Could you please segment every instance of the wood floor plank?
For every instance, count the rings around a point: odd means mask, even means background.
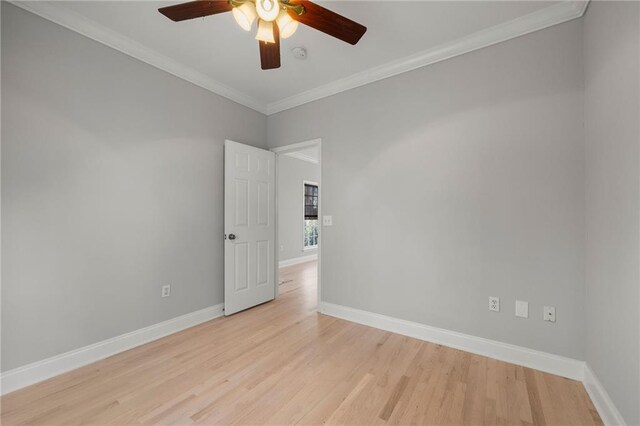
[[[499,425],[503,424],[564,425],[580,424],[601,425],[601,420],[581,383],[457,350],[322,315],[316,312],[315,261],[281,269],[280,298],[227,318],[213,320],[7,395],[1,398],[0,419],[3,425],[61,425],[92,424],[96,425],[285,424],[405,425],[410,424],[448,425]]]
[[[527,393],[531,410],[532,419],[532,423],[537,425],[544,426],[547,424],[544,414],[544,411],[541,403],[537,385],[536,383],[534,370],[529,369],[525,369],[524,373],[525,375],[525,382],[527,389]]]

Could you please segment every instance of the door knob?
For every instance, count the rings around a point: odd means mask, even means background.
[[[228,238],[231,240],[235,240],[236,239],[236,235],[234,234],[229,234]]]

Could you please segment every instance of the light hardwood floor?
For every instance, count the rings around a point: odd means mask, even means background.
[[[447,425],[516,424],[581,425],[602,424],[581,383],[548,374],[318,314],[316,310],[315,261],[282,269],[280,297],[275,301],[232,316],[211,321],[5,396],[2,400],[2,424],[247,424],[416,424]]]

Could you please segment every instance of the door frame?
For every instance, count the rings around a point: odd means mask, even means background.
[[[318,211],[319,229],[317,255],[317,309],[319,309],[322,294],[321,273],[323,228],[322,223],[323,184],[322,177],[322,138],[319,138],[269,149],[276,154],[276,171],[275,224],[275,254],[274,258],[275,278],[275,293],[274,298],[279,297],[279,284],[280,280],[279,269],[280,254],[279,233],[279,178],[280,156],[287,153],[298,151],[302,149],[318,146],[319,152],[319,158],[320,170],[318,190],[319,197],[318,204]]]

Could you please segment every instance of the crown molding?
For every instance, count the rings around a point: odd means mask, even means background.
[[[377,81],[439,62],[480,49],[581,17],[584,13],[589,0],[565,0],[560,3],[477,32],[456,40],[395,61],[390,62],[309,90],[272,103],[267,104],[267,116]]]
[[[8,0],[12,4],[62,26],[121,52],[200,87],[266,115],[266,104],[256,99],[217,81],[208,76],[163,55],[127,37],[73,11],[50,2],[42,1],[20,1]]]
[[[566,0],[532,13],[469,35],[454,41],[364,71],[277,101],[267,104],[159,53],[90,19],[51,2],[39,1],[21,1],[9,0],[10,3],[128,55],[198,86],[266,115],[273,114],[345,91],[464,54],[580,17],[584,14],[589,0]]]
[[[318,159],[304,154],[305,153],[299,152],[291,152],[283,154],[283,155],[303,161],[315,164],[319,164],[319,160]]]

